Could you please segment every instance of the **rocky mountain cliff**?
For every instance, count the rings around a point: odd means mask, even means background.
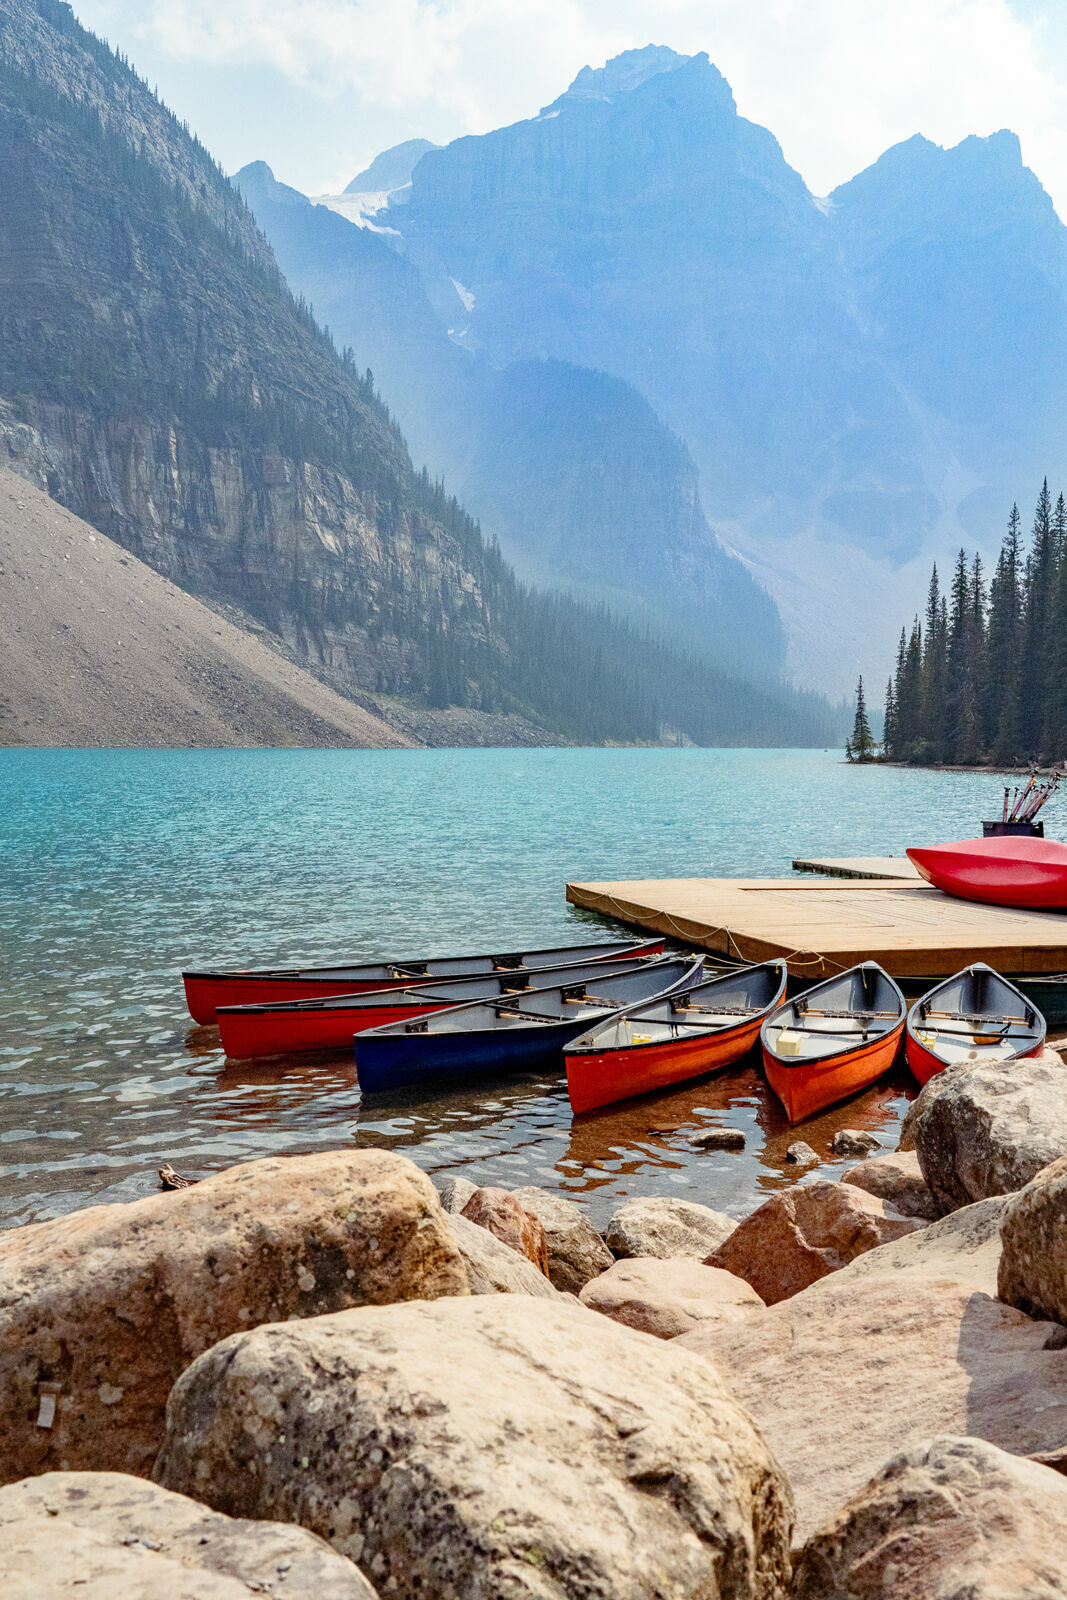
[[[888,657],[898,614],[929,555],[948,556],[964,537],[995,546],[1006,509],[1029,485],[1067,469],[1061,374],[1067,345],[1067,233],[1011,134],[1003,132],[944,150],[919,137],[898,147],[827,199],[812,197],[770,133],[739,116],[729,86],[708,59],[650,47],[580,73],[567,91],[533,118],[423,154],[403,204],[381,213],[391,244],[418,268],[441,323],[461,345],[498,367],[545,358],[607,373],[633,386],[696,460],[709,519],[770,589],[787,624],[793,665],[824,685],[854,681],[858,654],[869,660],[871,635],[882,628]]]
[[[466,506],[496,533],[506,556],[524,577],[598,601],[708,658],[767,678],[782,668],[785,637],[773,603],[739,560],[728,555],[707,524],[690,453],[633,387],[606,374],[555,361],[511,363],[503,368],[451,338],[431,304],[420,270],[376,231],[360,227],[276,180],[264,163],[252,163],[235,180],[269,239],[287,279],[312,303],[318,316],[370,366],[418,455],[455,488]]]
[[[213,162],[124,62],[80,27],[59,0],[0,0],[0,423],[0,443],[8,464],[184,588],[250,612],[317,670],[350,690],[524,714],[565,736],[590,740],[658,738],[665,722],[700,742],[743,737],[746,721],[770,738],[823,739],[826,708],[778,691],[752,696],[743,685],[710,675],[602,616],[522,587],[465,512],[425,472],[417,473],[369,375],[337,353],[304,304],[293,299],[243,202]]]

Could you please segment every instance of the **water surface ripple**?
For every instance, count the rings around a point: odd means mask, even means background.
[[[910,841],[965,836],[996,801],[997,778],[845,767],[835,752],[785,750],[51,751],[0,749],[0,1226],[42,1219],[88,1203],[154,1192],[160,1163],[200,1173],[260,1155],[372,1144],[401,1150],[433,1175],[461,1170],[477,1182],[544,1184],[580,1198],[600,1224],[624,1195],[675,1193],[741,1216],[769,1190],[795,1179],[784,1150],[799,1135],[823,1153],[836,1126],[869,1126],[889,1143],[910,1091],[904,1074],[791,1135],[752,1058],[733,1072],[573,1122],[561,1075],[461,1086],[385,1104],[362,1104],[353,1065],[341,1056],[252,1065],[225,1062],[214,1031],[192,1027],[177,976],[183,965],[316,963],[578,942],[599,937],[605,924],[564,904],[566,879],[787,874],[794,854],[896,854]],[[688,1141],[698,1126],[743,1126],[749,1139],[742,1154],[696,1154]]]

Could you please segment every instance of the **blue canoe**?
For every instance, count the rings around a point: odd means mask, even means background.
[[[372,1093],[457,1077],[561,1068],[564,1045],[610,1017],[616,1010],[697,984],[704,974],[701,958],[668,958],[636,966],[604,971],[603,975],[491,1000],[476,1001],[362,1032],[353,1039],[360,1090]]]

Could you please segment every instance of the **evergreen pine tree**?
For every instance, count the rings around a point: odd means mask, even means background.
[[[858,681],[856,700],[856,710],[850,743],[851,747],[851,759],[861,762],[868,762],[874,759],[877,748],[877,742],[874,738],[870,726],[865,701],[862,674]]]
[[[1021,751],[1019,708],[1022,634],[1021,551],[1020,517],[1017,505],[1013,505],[990,591],[990,609],[984,664],[985,690],[984,718],[986,743],[995,761],[1005,764],[1017,761]]]
[[[894,681],[891,675],[886,685],[882,745],[884,757],[888,760],[898,760],[898,746]]]
[[[1020,674],[1019,718],[1024,757],[1033,761],[1039,755],[1043,731],[1043,701],[1046,684],[1046,657],[1049,597],[1053,547],[1052,530],[1052,506],[1046,477],[1035,510],[1030,552],[1027,563]]]
[[[916,733],[929,745],[929,759],[941,759],[945,740],[944,707],[947,663],[946,654],[947,646],[944,603],[940,590],[936,563],[933,568],[928,593],[923,650],[920,722]]]

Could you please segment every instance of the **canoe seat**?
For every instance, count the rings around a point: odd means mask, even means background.
[[[698,1014],[713,1014],[719,1016],[729,1015],[743,1017],[757,1015],[765,1008],[745,1006],[730,1006],[724,1005],[704,1006],[687,1003],[684,995],[671,1000],[671,1011],[679,1012],[683,1011]]]

